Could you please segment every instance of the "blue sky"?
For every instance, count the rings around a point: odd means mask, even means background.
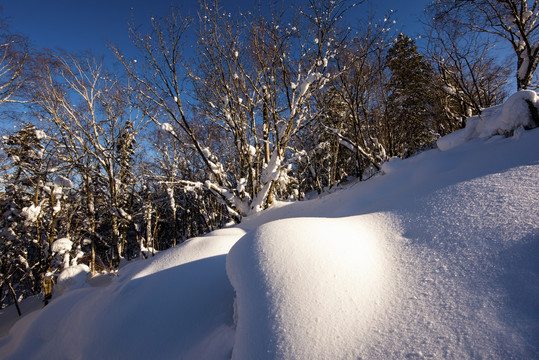
[[[81,51],[91,49],[94,53],[101,54],[108,52],[104,45],[108,41],[121,46],[129,43],[127,28],[127,23],[133,11],[137,19],[143,20],[144,16],[165,16],[172,0],[11,0],[0,0],[0,5],[3,9],[2,16],[10,18],[10,24],[13,31],[24,34],[30,38],[36,47],[59,48],[70,51]],[[367,5],[361,5],[351,16],[353,23],[353,18],[361,16],[371,9],[376,9],[380,17],[389,9],[395,10],[397,23],[402,31],[413,37],[421,32],[421,26],[417,20],[430,0],[415,0],[407,1],[389,0],[387,1],[372,1]],[[257,2],[250,0],[225,0],[221,3],[231,11],[240,8],[247,9]],[[194,15],[198,9],[197,0],[185,0],[181,1],[173,0],[172,4],[179,4],[184,9]]]

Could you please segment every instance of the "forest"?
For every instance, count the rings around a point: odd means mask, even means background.
[[[441,0],[427,6],[421,50],[414,39],[398,31],[391,15],[378,19],[371,16],[351,24],[346,13],[365,4],[339,0],[308,1],[302,8],[272,6],[234,14],[224,12],[219,3],[201,0],[198,14],[189,17],[173,7],[165,18],[151,18],[147,24],[130,23],[129,36],[138,55],[130,56],[117,46],[109,45],[116,62],[110,65],[96,54],[32,48],[31,40],[11,31],[7,19],[0,19],[0,104],[2,120],[17,124],[1,136],[0,149],[0,309],[32,295],[42,294],[46,303],[59,273],[73,266],[85,266],[92,274],[115,271],[126,261],[143,258],[271,207],[276,201],[300,201],[352,181],[363,181],[380,171],[381,165],[393,157],[406,158],[436,146],[436,139],[464,127],[466,119],[503,102],[512,91],[537,88],[535,72],[539,60],[538,1],[506,0],[453,1]]]

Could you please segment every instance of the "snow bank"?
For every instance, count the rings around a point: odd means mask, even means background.
[[[483,110],[481,115],[468,118],[464,129],[458,130],[441,138],[437,142],[438,148],[443,151],[448,150],[476,138],[485,138],[508,131],[517,129],[522,126],[529,126],[533,124],[533,121],[529,106],[528,101],[537,108],[539,107],[539,99],[536,93],[530,90],[522,90],[509,97],[506,102],[502,105]]]
[[[402,159],[398,157],[392,157],[387,161],[381,164],[381,171],[386,175],[400,170],[403,165]]]
[[[100,287],[86,287],[68,291],[53,300],[42,310],[26,315],[14,325],[8,336],[0,339],[0,359],[213,359],[217,360],[230,358],[233,338],[233,290],[227,278],[225,268],[225,255],[231,247],[246,231],[236,228],[215,231],[206,237],[192,239],[181,245],[158,254],[151,259],[132,262],[121,269],[108,286]]]
[[[0,338],[8,335],[9,331],[13,325],[20,319],[19,315],[15,306],[11,306],[0,310]],[[23,316],[37,310],[41,309],[43,306],[43,302],[40,296],[35,295],[27,298],[18,303],[20,308]],[[0,358],[3,358],[1,350],[0,352]],[[1,345],[1,339],[0,342]]]
[[[372,226],[378,223],[376,216],[368,216],[338,219],[306,218],[280,220],[263,225],[238,241],[227,256],[227,272],[236,292],[236,332],[232,359],[356,359],[362,343],[367,341],[375,319],[384,311],[384,305],[391,296],[391,267],[386,258],[388,254],[384,237],[383,226]]]

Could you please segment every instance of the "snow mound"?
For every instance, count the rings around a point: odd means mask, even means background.
[[[68,267],[63,270],[58,277],[56,286],[54,287],[55,297],[63,293],[69,289],[71,290],[86,287],[87,285],[86,281],[88,277],[90,270],[88,266],[83,264],[79,264],[77,265]]]
[[[39,301],[28,307],[24,300],[20,305],[24,316],[11,327],[18,315],[13,307],[0,311],[0,359],[209,359],[213,360],[282,358],[311,359],[539,359],[539,195],[539,128],[508,138],[498,136],[486,141],[471,141],[450,151],[431,150],[405,160],[388,162],[389,173],[309,201],[285,203],[246,218],[239,225],[217,231],[162,252],[150,259],[128,263],[111,279],[101,276],[89,280],[90,286],[63,293],[42,309]]]
[[[530,104],[537,108],[539,105],[539,99],[536,93],[530,90],[521,90],[508,98],[506,102],[502,105],[483,110],[481,115],[468,118],[464,129],[458,130],[437,140],[437,145],[440,150],[445,151],[460,145],[476,138],[485,138],[508,131],[515,130],[520,127],[529,126],[533,125],[533,120],[530,108]]]
[[[373,226],[379,222],[374,214],[356,217],[335,219],[319,218],[301,218],[280,220],[263,225],[238,241],[227,256],[227,273],[236,292],[235,315],[237,325],[232,359],[338,359],[357,358],[362,343],[368,340],[368,335],[375,323],[381,321],[385,303],[391,296],[391,266],[387,260],[388,250],[385,244],[383,226]]]

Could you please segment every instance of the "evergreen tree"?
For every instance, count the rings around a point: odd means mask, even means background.
[[[389,49],[387,57],[387,67],[391,74],[389,82],[390,94],[388,100],[388,117],[386,127],[386,148],[391,156],[408,156],[427,143],[432,139],[429,133],[432,117],[432,102],[430,89],[433,79],[433,71],[429,64],[418,51],[414,41],[401,33],[396,40],[394,45]]]
[[[50,253],[43,222],[41,218],[44,204],[44,194],[43,190],[45,177],[44,150],[41,140],[44,134],[31,125],[27,125],[16,133],[3,137],[4,149],[10,161],[5,181],[5,195],[0,204],[0,253],[2,254],[0,266],[0,280],[1,292],[0,305],[4,306],[19,297],[39,293],[41,289],[41,277],[47,269],[46,259]]]

